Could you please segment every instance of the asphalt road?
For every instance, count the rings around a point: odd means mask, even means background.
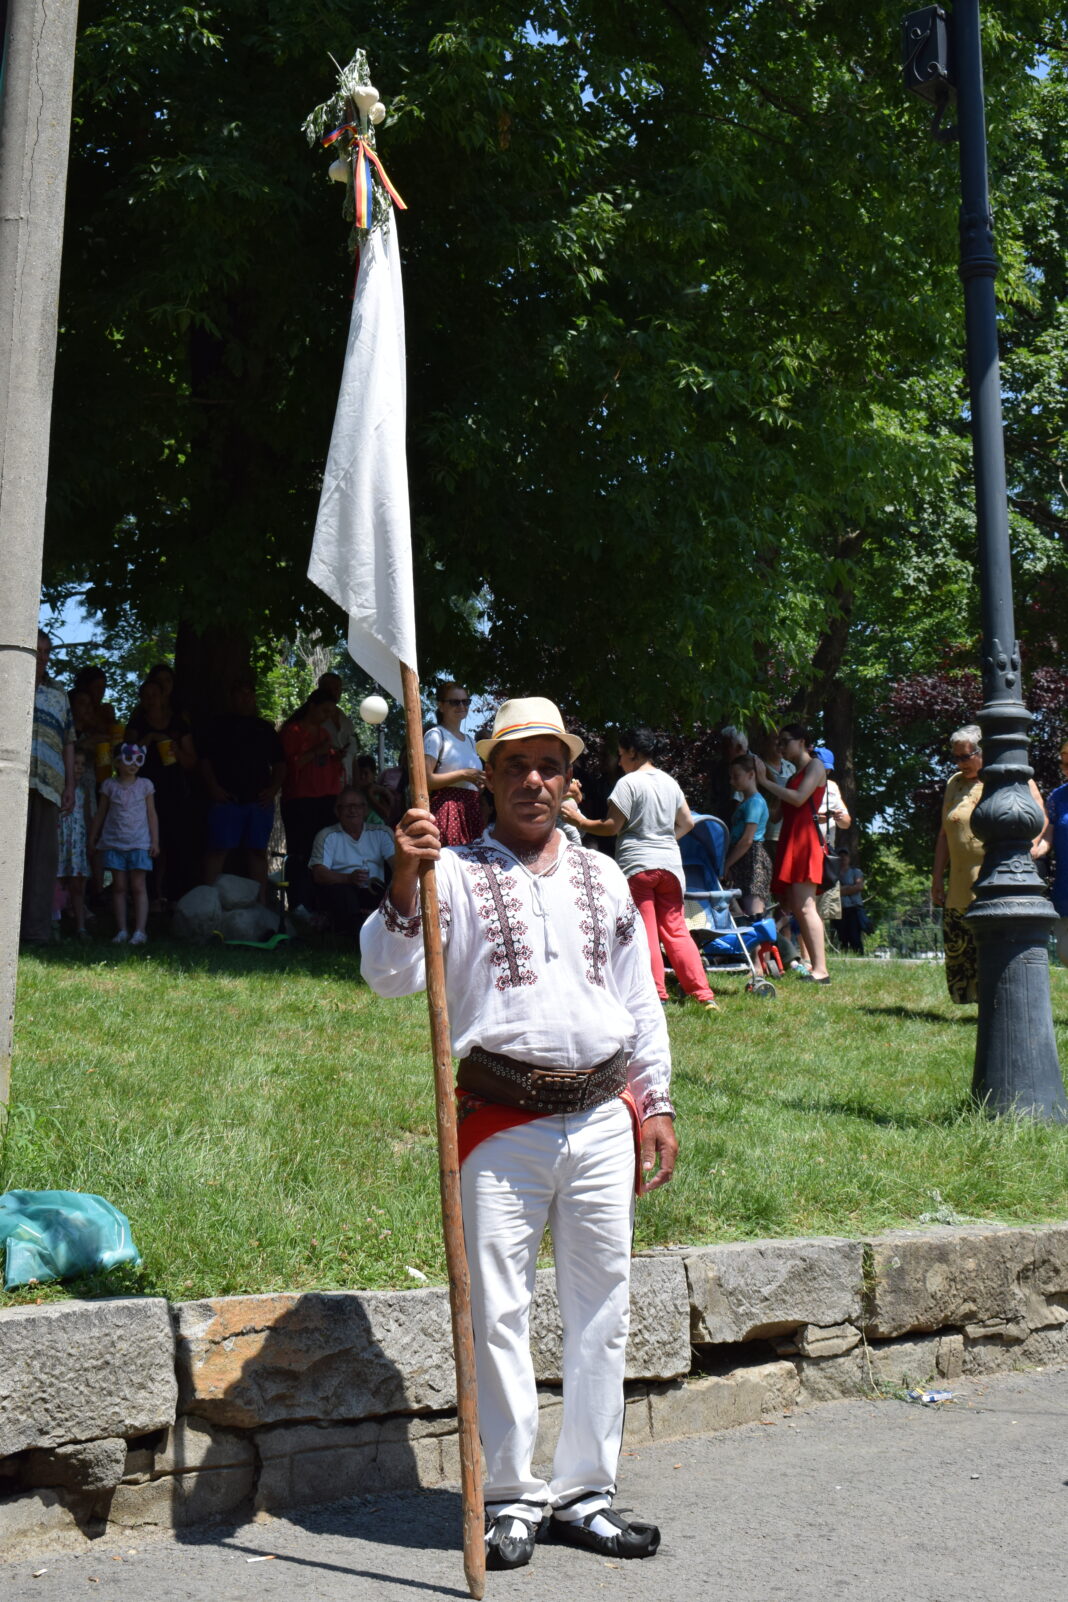
[[[883,1400],[834,1403],[705,1438],[647,1448],[623,1457],[618,1505],[660,1523],[665,1539],[656,1559],[619,1565],[564,1547],[539,1547],[529,1569],[488,1577],[487,1598],[564,1602],[648,1598],[721,1602],[1052,1602],[1062,1602],[1068,1590],[1068,1370],[955,1383],[956,1401],[936,1409]],[[355,1501],[289,1519],[271,1518],[195,1536],[106,1538],[87,1551],[0,1565],[0,1599],[9,1602],[264,1602],[397,1602],[467,1595],[457,1550],[458,1497],[441,1491]]]

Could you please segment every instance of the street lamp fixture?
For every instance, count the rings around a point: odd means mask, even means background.
[[[389,712],[388,702],[380,695],[372,694],[364,698],[359,707],[359,717],[368,725],[377,727],[377,767],[380,775],[384,765],[385,757],[383,724]]]
[[[909,14],[904,23],[903,47],[905,86],[937,106],[932,133],[943,142],[959,140],[962,205],[960,221],[960,271],[964,292],[982,623],[982,676],[984,704],[977,718],[984,734],[983,792],[971,822],[986,849],[968,918],[978,953],[978,1029],[972,1094],[988,1111],[1060,1122],[1068,1120],[1068,1107],[1054,1040],[1049,979],[1048,941],[1056,916],[1030,854],[1031,841],[1041,828],[1041,816],[1029,790],[1028,730],[1032,717],[1022,702],[1020,648],[1015,635],[994,282],[998,269],[989,201],[979,0],[955,0],[951,14],[939,5]],[[957,127],[944,129],[941,118],[955,96]]]

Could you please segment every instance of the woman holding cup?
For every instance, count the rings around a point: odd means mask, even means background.
[[[114,706],[104,700],[107,682],[105,671],[97,665],[90,665],[78,670],[72,685],[71,696],[84,697],[84,710],[79,734],[93,743],[93,763],[97,784],[101,783],[112,775],[114,747],[123,739],[124,725],[118,721]]]
[[[155,786],[155,801],[159,824],[159,853],[154,869],[153,906],[157,911],[171,894],[181,894],[186,885],[174,883],[187,844],[191,818],[190,794],[187,774],[196,764],[197,759],[187,717],[171,709],[166,700],[164,690],[158,680],[150,676],[140,686],[138,703],[126,727],[126,737],[145,747],[147,753],[142,775]]]

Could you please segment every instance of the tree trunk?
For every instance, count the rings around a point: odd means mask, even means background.
[[[214,625],[198,630],[191,621],[183,618],[178,627],[175,652],[175,674],[182,710],[189,715],[195,728],[204,722],[229,711],[231,690],[238,679],[251,673],[251,646],[248,636],[240,630]]]
[[[43,0],[24,0],[6,8],[0,117],[0,572],[0,814],[5,822],[0,837],[0,1117],[8,1104],[16,979],[46,489],[77,10],[77,4],[47,6]]]
[[[835,776],[847,808],[856,819],[856,788],[854,764],[855,738],[855,696],[841,680],[840,673],[848,642],[855,599],[852,584],[841,574],[831,592],[832,605],[813,659],[813,677],[793,697],[790,709],[809,726],[820,724],[826,742],[835,754]],[[849,564],[858,556],[867,538],[866,531],[851,529],[839,536],[832,559],[836,564]],[[839,832],[838,844],[855,848],[855,820],[850,830]]]

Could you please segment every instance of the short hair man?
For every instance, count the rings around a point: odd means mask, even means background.
[[[248,874],[259,884],[259,901],[266,901],[267,873],[267,849],[274,822],[275,800],[285,776],[285,755],[274,725],[258,715],[255,685],[250,677],[240,676],[231,687],[229,714],[215,719],[198,739],[201,755],[201,769],[210,800],[205,880],[213,884],[222,872],[228,852],[244,847]]]
[[[339,933],[357,935],[366,917],[381,903],[394,854],[394,843],[391,831],[381,826],[368,826],[368,800],[362,789],[346,785],[339,794],[335,806],[337,823],[319,831],[315,838],[309,860],[309,870],[315,886],[315,902]]]
[[[487,1565],[512,1569],[530,1561],[537,1535],[552,1531],[559,1539],[619,1559],[652,1556],[660,1541],[655,1525],[628,1523],[611,1509],[623,1424],[623,1388],[637,1141],[645,1190],[670,1180],[676,1154],[667,1031],[626,881],[612,860],[570,844],[554,826],[583,742],[567,732],[553,702],[534,698],[506,702],[498,711],[491,738],[476,743],[496,810],[495,822],[473,843],[443,850],[432,813],[410,808],[398,827],[391,894],[362,930],[363,976],[380,995],[408,995],[426,984],[417,889],[420,863],[437,859],[452,1045],[459,1062],[461,1184],[465,1237],[471,1272],[481,1434],[486,1461]],[[539,1408],[527,1326],[538,1249],[546,1223],[551,1224],[564,1345],[563,1423],[549,1483],[531,1470]]]

